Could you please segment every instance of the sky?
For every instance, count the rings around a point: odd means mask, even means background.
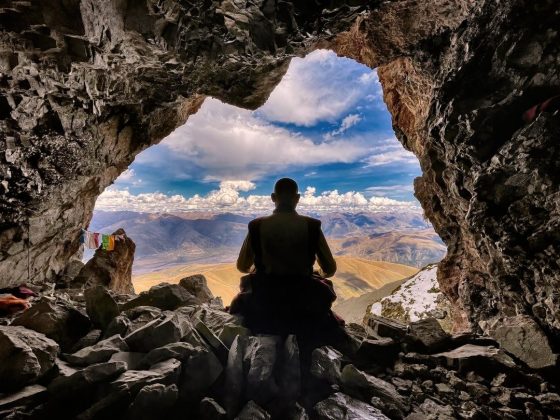
[[[293,58],[285,76],[262,107],[254,111],[234,107],[213,98],[207,98],[199,111],[162,141],[139,154],[131,165],[97,200],[96,210],[128,210],[154,212],[191,210],[206,211],[261,212],[271,207],[269,195],[276,179],[287,176],[297,180],[302,196],[299,207],[315,211],[385,211],[418,210],[419,206],[413,195],[413,179],[420,175],[419,162],[413,154],[405,150],[395,137],[376,72],[352,60],[338,57],[332,51],[318,50],[303,58]]]

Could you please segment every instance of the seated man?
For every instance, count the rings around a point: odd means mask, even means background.
[[[296,182],[288,178],[283,178],[276,182],[271,198],[276,207],[272,215],[255,219],[249,223],[249,232],[242,246],[237,263],[239,271],[250,274],[242,279],[241,292],[233,301],[229,312],[244,315],[246,325],[256,333],[287,334],[294,333],[307,335],[318,328],[324,332],[326,327],[336,327],[343,322],[334,315],[330,308],[336,297],[332,284],[326,277],[332,277],[336,270],[336,264],[322,231],[321,221],[297,214],[296,207],[300,198]],[[321,269],[320,273],[314,273],[313,268],[316,261]]]

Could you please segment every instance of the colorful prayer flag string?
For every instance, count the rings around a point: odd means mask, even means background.
[[[125,239],[125,235],[108,235],[95,232],[92,232],[82,229],[82,234],[80,238],[80,243],[84,245],[86,248],[93,249],[97,249],[101,246],[103,250],[111,251],[114,250],[116,241]]]

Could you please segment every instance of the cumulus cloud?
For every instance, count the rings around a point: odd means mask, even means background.
[[[197,194],[188,198],[182,195],[166,195],[162,193],[144,193],[135,195],[126,190],[110,188],[100,195],[96,204],[96,209],[110,211],[128,210],[142,212],[210,211],[217,212],[258,213],[267,212],[272,209],[272,204],[268,195],[252,195],[242,196],[239,192],[246,192],[252,188],[250,182],[245,183],[238,181],[228,181],[220,183],[219,189],[214,190],[203,196]],[[362,193],[353,191],[341,193],[336,190],[323,192],[318,194],[314,187],[307,187],[301,198],[298,208],[303,211],[324,212],[342,211],[351,212],[372,211],[421,211],[415,202],[400,201],[384,197],[376,197],[366,198]]]
[[[127,169],[114,181],[120,185],[128,185],[137,186],[141,184],[142,183],[142,179],[138,178],[134,169]]]
[[[361,114],[350,114],[343,119],[338,129],[332,131],[324,136],[324,140],[329,140],[338,135],[345,133],[349,129],[359,123],[362,119]]]
[[[316,142],[300,134],[269,123],[259,118],[250,111],[224,104],[218,100],[209,98],[204,103],[200,110],[184,125],[176,130],[162,142],[161,146],[171,151],[164,165],[172,165],[174,160],[179,171],[185,171],[185,161],[196,167],[203,168],[208,180],[239,179],[256,179],[265,174],[292,167],[300,167],[317,166],[328,163],[350,163],[367,157],[372,145],[363,139],[340,139],[328,142]],[[139,157],[138,162],[148,162]],[[162,163],[161,156],[156,158]],[[350,120],[345,124],[353,124]]]
[[[347,112],[361,100],[369,96],[377,98],[380,94],[377,82],[377,73],[344,58],[337,57],[334,52],[325,50],[316,50],[303,59],[297,58],[293,59],[285,76],[272,93],[264,106],[259,110],[268,120],[307,126],[311,126],[320,121],[333,121]]]

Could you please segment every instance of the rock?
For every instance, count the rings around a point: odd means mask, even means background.
[[[407,338],[415,344],[421,346],[424,350],[429,352],[441,350],[450,340],[450,335],[444,331],[439,322],[434,318],[428,318],[409,323],[409,332]]]
[[[313,409],[315,415],[318,420],[361,420],[365,419],[372,420],[387,420],[390,418],[383,414],[380,410],[370,405],[339,392],[337,392],[326,399],[316,404]]]
[[[223,369],[222,365],[213,352],[205,349],[192,355],[183,363],[183,373],[180,386],[181,398],[187,401],[195,401],[203,397],[210,388],[222,373]]]
[[[159,362],[149,367],[149,371],[155,373],[160,374],[162,377],[159,382],[167,385],[172,384],[176,384],[179,382],[181,371],[182,366],[181,361],[175,359],[167,359],[167,360]]]
[[[289,420],[309,420],[309,416],[304,408],[298,403],[296,403],[292,410],[289,411],[287,418]]]
[[[293,405],[299,398],[301,394],[301,378],[300,355],[296,335],[289,335],[286,339],[283,346],[278,368],[278,383],[280,390],[279,395],[281,400],[287,405]]]
[[[73,354],[69,354],[65,355],[66,360],[73,365],[84,366],[108,361],[114,353],[121,351],[128,351],[128,346],[121,336],[116,335],[104,340],[103,340],[92,346],[84,348]]]
[[[57,279],[56,284],[58,288],[62,287],[63,288],[70,287],[73,281],[78,275],[81,270],[85,264],[81,260],[77,259],[72,259],[74,260],[69,261],[64,269]]]
[[[238,335],[234,340],[229,351],[225,374],[225,388],[229,391],[224,394],[224,404],[229,418],[233,418],[239,411],[241,407],[241,402],[244,390],[246,386],[246,378],[244,372],[243,360],[249,340],[247,336]]]
[[[199,406],[198,415],[197,419],[204,420],[227,420],[227,414],[225,410],[213,399],[207,397],[202,399]]]
[[[178,390],[176,385],[172,385],[166,386],[162,384],[145,385],[138,393],[127,411],[127,418],[138,420],[150,420],[158,418],[166,418],[169,412],[175,404],[178,398]]]
[[[135,298],[129,301],[122,306],[122,310],[126,311],[141,306],[150,306],[158,308],[162,310],[174,310],[182,306],[191,305],[195,305],[200,302],[184,288],[176,284],[161,283],[152,287],[147,291],[143,292]]]
[[[178,342],[193,327],[187,319],[173,312],[164,312],[161,317],[150,322],[126,336],[125,340],[132,351],[147,352],[153,349],[163,346],[170,343]]]
[[[199,299],[200,302],[205,303],[210,303],[214,298],[213,294],[208,287],[206,279],[203,274],[196,274],[184,278],[180,280],[179,285],[184,288],[192,295]]]
[[[176,343],[171,343],[152,350],[144,356],[142,363],[147,366],[149,366],[167,359],[174,358],[183,361],[187,359],[192,355],[203,351],[203,349],[199,347],[194,347],[188,343],[178,342]]]
[[[214,334],[203,322],[199,321],[194,325],[196,330],[201,336],[212,350],[217,356],[221,363],[225,365],[227,363],[227,359],[229,350],[221,340],[217,337]]]
[[[123,238],[115,241],[115,247],[113,251],[106,251],[100,248],[96,250],[94,255],[85,265],[76,278],[72,281],[72,287],[76,287],[83,286],[88,287],[98,285],[104,286],[109,289],[121,293],[134,293],[131,277],[134,258],[135,246],[134,242],[128,237],[123,229],[117,229],[112,235],[119,235]]]
[[[384,405],[382,409],[386,415],[393,417],[402,418],[409,408],[405,400],[397,391],[393,385],[385,381],[360,371],[350,364],[344,367],[341,378],[343,390],[350,395],[368,402],[374,397],[381,399]]]
[[[271,336],[250,336],[247,345],[243,359],[243,364],[247,370],[246,381],[246,391],[247,399],[252,400],[258,404],[265,404],[270,401],[278,394],[279,390],[274,374],[274,369],[277,359],[277,349],[279,342],[279,337]]]
[[[111,355],[109,362],[115,362],[119,361],[121,362],[125,362],[127,366],[127,369],[132,370],[138,370],[145,366],[144,361],[145,354],[137,352],[118,352]],[[150,367],[150,364],[146,365]]]
[[[55,362],[55,366],[57,371],[57,376],[68,377],[72,375],[77,372],[76,368],[72,367],[66,362],[58,358],[57,358]]]
[[[271,417],[266,411],[253,401],[249,401],[243,408],[235,419],[236,420],[270,420]]]
[[[454,420],[457,418],[452,407],[448,405],[441,405],[428,398],[412,413],[405,418],[408,420]]]
[[[89,331],[86,335],[79,339],[77,343],[72,347],[71,352],[74,353],[86,347],[92,346],[97,343],[100,339],[103,333],[100,329],[94,329]]]
[[[355,355],[356,361],[361,364],[369,364],[373,363],[386,366],[392,365],[396,359],[401,348],[400,345],[390,338],[384,338],[382,337],[378,339],[364,339],[361,343]]]
[[[330,384],[339,384],[341,379],[342,354],[330,346],[325,346],[314,350],[313,349],[311,363],[310,372],[313,376]]]
[[[433,355],[435,359],[439,360],[447,366],[454,369],[462,371],[474,370],[479,373],[485,375],[493,375],[497,370],[512,369],[516,368],[514,361],[506,354],[503,351],[492,346],[478,346],[470,344],[466,344],[453,350]]]
[[[86,310],[89,317],[93,324],[104,331],[111,322],[120,312],[118,305],[106,288],[101,285],[97,285],[85,290],[84,295],[86,303]]]
[[[222,341],[226,347],[230,348],[234,340],[238,335],[247,336],[251,333],[249,329],[240,325],[232,324],[227,324],[223,326],[221,333],[217,337]]]
[[[105,329],[104,336],[109,337],[115,335],[119,335],[125,337],[132,329],[132,322],[124,315],[118,315],[112,319]]]
[[[6,395],[0,395],[0,412],[16,407],[20,407],[30,405],[34,406],[46,399],[47,395],[47,388],[41,385],[36,384],[34,385],[30,385],[14,393]]]
[[[391,338],[398,342],[402,341],[405,337],[407,333],[407,326],[396,321],[390,319],[377,316],[370,314],[367,320],[367,329],[369,334],[380,337],[386,337]]]
[[[59,347],[57,343],[40,333],[25,328],[20,326],[0,326],[0,377],[0,391],[13,391],[35,382],[42,377],[54,366]]]
[[[199,321],[205,324],[215,335],[219,336],[226,325],[241,325],[240,319],[236,316],[230,314],[222,310],[218,310],[207,306],[203,306],[198,308],[192,315],[192,320],[195,325]]]
[[[91,325],[89,318],[73,307],[64,303],[55,303],[46,298],[42,298],[38,303],[34,304],[31,308],[15,318],[11,325],[16,326],[22,326],[41,333],[55,341],[60,345],[63,351],[67,351],[71,349],[76,342],[90,331]]]
[[[164,378],[162,374],[145,370],[127,370],[121,374],[109,384],[108,390],[108,394],[114,393],[118,394],[122,394],[126,393],[130,395],[136,395],[143,387],[160,381]]]
[[[489,322],[485,324],[485,331],[495,339],[497,340],[501,348],[510,353],[525,363],[531,368],[538,369],[553,367],[557,365],[558,355],[554,353],[550,345],[548,338],[536,322],[528,316],[524,315],[516,315],[518,316],[507,317]]]
[[[75,373],[67,377],[59,376],[52,381],[48,386],[48,391],[50,396],[55,402],[60,400],[73,401],[88,396],[96,384],[108,381],[116,377],[122,373],[128,368],[125,362],[107,362],[88,366],[84,369],[76,371]]]
[[[123,311],[122,314],[131,321],[130,332],[135,330],[161,316],[162,310],[158,308],[151,306],[140,306]]]

